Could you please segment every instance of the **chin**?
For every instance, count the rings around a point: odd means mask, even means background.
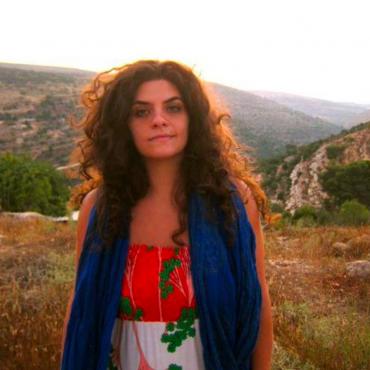
[[[183,154],[182,152],[178,152],[174,153],[157,153],[149,155],[148,154],[143,157],[147,160],[176,160],[180,158],[182,158]]]

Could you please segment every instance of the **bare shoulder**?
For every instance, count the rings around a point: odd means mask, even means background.
[[[89,217],[91,210],[96,202],[97,196],[97,187],[88,193],[84,198],[81,204],[77,224],[76,247],[76,258],[75,262],[77,266],[81,252],[85,237],[87,229]]]
[[[93,189],[87,193],[82,202],[81,207],[87,207],[85,206],[92,208],[93,205],[95,204],[97,196],[98,188],[95,188]]]
[[[235,176],[230,176],[229,180],[235,185],[239,193],[243,196],[248,195],[248,197],[251,193],[251,191],[247,184],[238,178],[234,177]]]
[[[251,222],[252,226],[256,226],[259,227],[260,215],[255,199],[251,190],[248,186],[247,184],[246,184],[242,181],[240,179],[232,178],[231,180],[237,188],[245,204],[245,206],[248,216],[249,221]]]
[[[81,205],[79,213],[78,223],[87,223],[88,217],[92,208],[96,202],[98,189],[96,188],[87,193],[82,202]]]

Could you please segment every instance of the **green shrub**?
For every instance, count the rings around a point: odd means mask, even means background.
[[[4,211],[16,212],[31,211],[39,212],[46,215],[63,216],[66,214],[66,204],[69,198],[69,190],[67,184],[67,180],[64,175],[47,162],[32,160],[28,155],[15,155],[8,153],[0,157],[0,208]]]
[[[270,207],[272,212],[277,213],[275,212],[280,213],[286,212],[283,206],[277,203],[271,203]]]
[[[301,227],[313,227],[317,225],[316,219],[312,216],[305,216],[300,218],[295,222],[296,226]]]
[[[329,212],[327,209],[323,208],[322,208],[318,210],[317,209],[316,216],[317,216],[316,220],[319,225],[325,225],[333,223],[334,219],[333,213]]]
[[[346,147],[346,145],[334,145],[334,144],[326,147],[326,152],[328,159],[332,159],[331,160],[335,159],[339,159],[341,156]]]
[[[319,140],[312,143],[305,145],[300,148],[301,155],[303,160],[306,160],[310,158],[317,149],[321,146],[322,142],[322,140]]]
[[[369,223],[370,217],[370,212],[367,207],[360,203],[356,200],[351,200],[343,203],[340,208],[338,215],[339,223],[347,225],[352,225],[356,226],[363,225]]]
[[[337,207],[347,200],[356,199],[361,203],[370,208],[370,193],[369,189],[370,179],[370,161],[363,160],[354,162],[347,165],[335,165],[328,168],[325,172],[320,175],[319,179],[324,191],[328,193],[332,197]]]
[[[309,205],[304,205],[296,210],[293,215],[292,220],[295,222],[302,218],[312,219],[315,221],[317,218],[316,209],[313,207]]]
[[[283,191],[280,191],[277,196],[277,199],[281,201],[284,200],[285,195]]]

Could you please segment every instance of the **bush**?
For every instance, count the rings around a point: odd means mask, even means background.
[[[4,211],[16,212],[31,211],[39,212],[46,215],[61,216],[66,215],[66,205],[69,198],[69,190],[67,184],[67,180],[63,174],[55,169],[52,165],[46,162],[36,161],[25,155],[15,155],[8,153],[0,157],[0,208]]]
[[[370,194],[369,190],[370,178],[370,161],[363,160],[361,161],[353,162],[347,165],[337,165],[329,167],[328,170],[319,176],[323,190],[333,197],[333,198],[337,207],[347,200],[356,199],[361,203],[370,208]]]
[[[325,225],[333,223],[334,218],[333,214],[326,209],[324,208],[320,208],[322,209],[317,210],[316,214],[317,218],[316,220],[318,224],[323,225]]]
[[[331,145],[326,148],[326,152],[328,159],[339,159],[341,156],[346,147],[346,145]]]
[[[300,218],[295,222],[296,226],[301,227],[315,227],[317,224],[316,219],[312,216],[305,216]]]
[[[286,212],[283,206],[278,203],[276,203],[272,202],[270,206],[272,212],[282,213]]]
[[[340,208],[338,215],[339,222],[342,224],[357,226],[362,225],[369,223],[370,217],[370,212],[367,207],[360,203],[356,200],[351,200],[343,203]]]
[[[317,217],[317,212],[315,208],[311,206],[307,205],[304,205],[296,210],[292,218],[293,222],[295,222],[302,218],[310,219],[314,221],[316,221]]]

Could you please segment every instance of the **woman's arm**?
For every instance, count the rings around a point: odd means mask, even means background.
[[[256,237],[256,264],[258,276],[262,292],[262,302],[260,323],[260,327],[256,345],[252,357],[252,370],[270,370],[272,365],[273,335],[273,328],[271,304],[267,282],[266,281],[264,259],[265,255],[264,246],[264,239],[260,221],[260,215],[254,198],[250,190],[245,184],[238,181],[237,187],[242,194],[247,193],[248,199],[246,206],[248,217]]]

